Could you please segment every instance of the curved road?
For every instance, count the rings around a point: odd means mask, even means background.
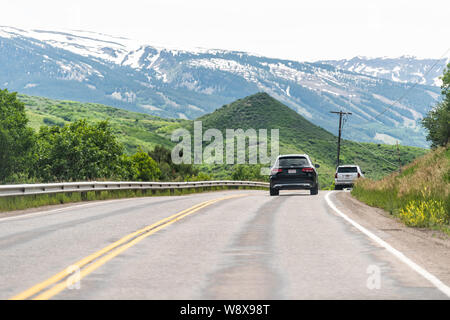
[[[325,201],[326,191],[321,191],[317,197],[301,192],[282,192],[279,197],[270,197],[267,191],[251,191],[245,190],[204,193],[184,196],[126,199],[75,205],[55,211],[42,212],[0,219],[0,298],[89,299],[448,299],[446,295],[421,276],[338,215]],[[80,270],[69,266],[89,256]],[[329,197],[334,202],[337,193],[332,193]],[[74,270],[69,279],[63,277]],[[62,278],[53,277],[63,272]]]

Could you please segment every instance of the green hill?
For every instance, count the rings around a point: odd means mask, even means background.
[[[321,187],[330,186],[333,180],[336,156],[337,137],[325,130],[313,124],[291,109],[264,93],[258,93],[224,106],[209,114],[199,118],[203,123],[203,132],[210,128],[217,128],[223,132],[227,129],[279,129],[280,137],[280,153],[308,153],[313,161],[321,165],[319,171]],[[181,127],[192,129],[193,121],[185,120],[166,119],[139,113],[132,112],[100,104],[53,100],[47,98],[19,95],[20,100],[25,103],[27,114],[30,120],[30,126],[37,129],[42,125],[60,125],[80,119],[86,119],[93,122],[101,120],[108,120],[119,139],[124,145],[127,153],[133,153],[140,144],[147,151],[159,144],[171,148],[175,144],[170,141],[171,131]],[[398,157],[395,146],[365,143],[359,143],[342,140],[341,157],[342,163],[352,163],[359,164],[369,178],[378,179],[397,169]],[[230,178],[230,166],[222,165],[211,166],[201,165],[201,169],[216,178]],[[418,156],[424,154],[427,150],[414,147],[400,147],[401,160],[403,164],[408,163]]]
[[[174,119],[166,119],[146,114],[138,113],[99,104],[54,100],[46,98],[30,96],[19,94],[18,98],[25,104],[30,126],[37,130],[43,125],[47,125],[51,126],[55,125],[62,126],[67,123],[81,119],[85,119],[92,122],[103,120],[108,120],[112,127],[120,142],[124,144],[126,152],[130,154],[136,152],[138,145],[142,146],[145,150],[149,150],[153,149],[155,145],[163,145],[169,147],[175,145],[170,141],[171,132],[185,123],[190,121]]]
[[[259,129],[279,129],[279,135],[280,153],[307,153],[315,163],[320,164],[319,174],[322,187],[329,186],[333,181],[335,169],[337,148],[337,137],[324,129],[313,124],[296,112],[265,93],[259,93],[223,106],[212,113],[196,119],[203,121],[203,132],[209,128],[217,128],[224,133],[226,128],[233,129],[246,129],[250,128]],[[369,143],[358,143],[346,140],[341,140],[341,163],[358,164],[365,171],[367,176],[376,179],[380,178],[397,169],[398,161],[398,155],[395,146]],[[400,151],[402,163],[406,164],[418,156],[424,154],[427,150],[419,148],[401,146]],[[228,173],[222,171],[222,175]]]
[[[336,137],[322,128],[315,125],[308,121],[296,112],[265,93],[259,93],[236,101],[228,105],[223,106],[212,113],[201,117],[196,120],[202,120],[204,129],[211,128],[216,128],[223,131],[227,128],[234,129],[241,128],[245,130],[250,128],[259,129],[280,129],[280,151],[285,153],[303,151],[316,157],[317,161],[320,163],[330,155],[330,151],[335,150],[336,141]]]

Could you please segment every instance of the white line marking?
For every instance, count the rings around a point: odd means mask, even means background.
[[[442,292],[450,298],[450,288],[441,281],[435,276],[430,273],[407,257],[401,252],[394,248],[386,242],[374,234],[351,219],[346,215],[339,210],[332,202],[329,198],[330,194],[335,192],[331,192],[326,194],[325,199],[328,205],[336,212],[347,221],[360,231],[387,250],[401,261],[407,265],[426,279]]]
[[[44,211],[40,211],[31,213],[25,213],[10,217],[8,217],[0,218],[0,223],[6,221],[16,220],[21,219],[30,218],[41,215],[51,214],[67,210],[74,209],[82,208],[82,207],[98,205],[107,204],[115,202],[119,202],[140,199],[142,199],[142,197],[138,198],[128,198],[124,199],[104,200],[97,200],[94,202],[89,203],[70,206],[62,208]]]
[[[88,203],[75,205],[56,209],[44,211],[40,211],[31,213],[26,213],[10,217],[0,218],[0,223],[6,221],[30,218],[37,216],[51,214],[72,209],[76,209],[86,207],[114,203],[118,202],[122,202],[134,200],[141,200],[153,198],[154,200],[158,196],[149,196],[147,197],[137,197],[117,199],[105,200],[95,200]],[[175,197],[185,196],[189,196],[190,194],[177,196]],[[169,197],[171,196],[166,196]]]

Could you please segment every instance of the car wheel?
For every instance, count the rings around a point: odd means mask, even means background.
[[[341,186],[337,186],[336,184],[335,189],[336,190],[342,190],[342,187]]]
[[[270,196],[278,196],[279,194],[279,190],[271,188],[270,189]]]
[[[318,186],[314,187],[316,188],[310,190],[310,195],[317,195],[318,193]]]

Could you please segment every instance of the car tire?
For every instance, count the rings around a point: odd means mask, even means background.
[[[279,190],[271,188],[270,189],[270,196],[278,196],[279,194]]]
[[[341,186],[337,186],[336,184],[335,189],[336,190],[342,190],[342,187]]]
[[[318,193],[318,187],[319,189],[318,184],[314,189],[310,189],[310,195],[317,195]]]

